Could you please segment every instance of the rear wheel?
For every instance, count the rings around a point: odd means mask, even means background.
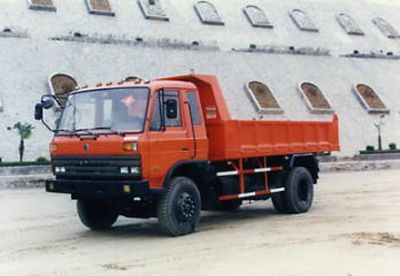
[[[163,195],[158,204],[158,216],[160,224],[164,231],[173,236],[179,236],[189,234],[195,231],[200,218],[201,206],[201,200],[199,190],[193,181],[186,177],[175,177],[170,180],[167,193]]]
[[[118,214],[111,202],[104,200],[83,199],[79,199],[77,203],[77,209],[79,217],[82,223],[89,228],[93,230],[102,230],[110,228],[115,222],[117,220]]]
[[[306,168],[302,167],[293,167],[288,174],[285,183],[285,191],[283,196],[286,208],[288,212],[293,213],[300,213],[307,212],[310,208],[312,204],[313,200],[314,191],[313,190],[313,179],[310,173]]]
[[[284,214],[288,213],[288,212],[285,201],[284,196],[284,192],[280,192],[282,193],[277,193],[271,196],[272,202],[275,209],[278,213],[280,213]]]
[[[283,214],[288,213],[285,200],[285,192],[282,192],[278,193],[274,193],[271,195],[271,199],[274,207],[276,211]],[[284,171],[278,173],[275,177],[273,181],[273,187],[281,187],[285,185],[286,175],[288,174]]]

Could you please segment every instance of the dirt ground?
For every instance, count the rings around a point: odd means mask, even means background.
[[[238,211],[233,213],[204,213],[198,231],[190,236],[172,238],[163,236],[155,219],[143,220],[120,218],[112,231],[92,233],[79,223],[75,210],[75,203],[66,195],[47,194],[40,189],[0,191],[0,275],[198,275],[341,275],[346,276],[369,275],[400,275],[400,170],[390,171],[335,173],[323,174],[316,190],[314,205],[309,213],[298,215],[278,215],[269,201],[246,204]]]

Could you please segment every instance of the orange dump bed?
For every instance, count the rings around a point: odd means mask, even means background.
[[[213,161],[231,159],[264,156],[338,151],[340,149],[339,145],[338,120],[337,115],[333,115],[333,121],[327,121],[318,122],[310,121],[271,121],[255,120],[251,121],[233,120],[229,111],[220,86],[216,77],[211,75],[204,75],[195,74],[191,75],[181,76],[166,78],[168,80],[178,80],[191,82],[198,88],[199,92],[200,100],[206,123],[207,133],[209,140],[209,159]]]
[[[207,130],[209,137],[210,153],[210,159],[214,161],[218,160],[243,158],[261,156],[284,155],[291,154],[339,151],[338,124],[338,118],[334,114],[332,122],[307,122],[275,121],[244,121],[232,120],[214,124],[207,124]]]

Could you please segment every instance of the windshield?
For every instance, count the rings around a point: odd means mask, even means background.
[[[94,130],[101,131],[105,130],[123,132],[143,132],[149,92],[148,88],[121,88],[115,89],[98,90],[73,94],[69,96],[59,122],[57,132],[65,132],[92,131]]]

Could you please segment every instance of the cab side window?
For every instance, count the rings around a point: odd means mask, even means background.
[[[196,125],[201,125],[201,117],[200,113],[199,106],[195,92],[187,92],[188,101],[189,101],[192,118],[193,124]]]
[[[160,114],[163,112],[163,118],[165,122],[165,127],[177,127],[182,126],[181,117],[180,112],[179,97],[178,91],[165,90],[164,93],[158,92],[155,98],[154,97],[153,112],[150,127],[150,131],[159,131],[161,128],[162,119]],[[169,100],[176,100],[178,104],[177,105],[177,117],[172,119],[167,117],[166,110],[166,102]]]

